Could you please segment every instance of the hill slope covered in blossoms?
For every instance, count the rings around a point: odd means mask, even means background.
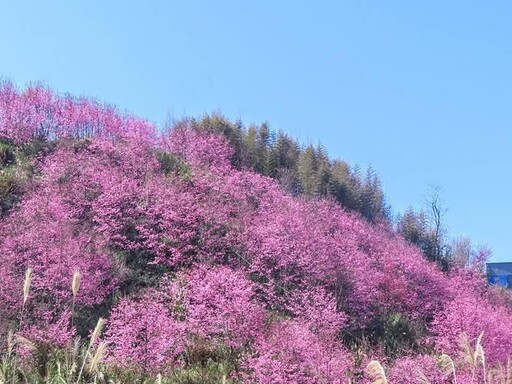
[[[89,382],[162,380],[168,382],[319,383],[373,383],[367,364],[379,359],[390,383],[417,383],[421,374],[431,383],[472,382],[499,382],[499,366],[506,365],[512,352],[512,302],[508,293],[487,287],[478,264],[443,272],[383,222],[374,225],[332,200],[290,195],[276,180],[233,165],[234,150],[225,136],[184,123],[162,133],[144,120],[119,113],[116,109],[88,100],[60,96],[40,86],[20,91],[8,83],[0,87],[0,196],[2,200],[0,236],[0,350],[11,365],[4,364],[1,372],[4,377],[36,382],[54,375],[58,360],[72,353],[74,340],[81,339],[81,355],[85,363],[97,356],[95,369],[69,369],[65,380]],[[88,347],[88,338],[100,316],[107,321],[98,342]],[[449,355],[454,365],[438,364],[439,356]],[[463,338],[473,350],[461,348]]]

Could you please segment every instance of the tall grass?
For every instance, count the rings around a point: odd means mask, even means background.
[[[100,317],[90,337],[84,343],[77,338],[65,347],[41,351],[38,345],[22,335],[25,319],[26,305],[29,299],[33,270],[28,268],[23,282],[22,299],[18,326],[7,334],[5,348],[1,351],[0,362],[0,384],[43,383],[82,384],[86,383],[103,384],[137,383],[146,384],[165,384],[234,383],[243,382],[242,377],[232,377],[231,372],[236,371],[228,355],[219,354],[217,360],[209,359],[205,364],[189,360],[189,364],[176,368],[165,376],[160,373],[152,376],[147,374],[141,375],[137,370],[123,369],[105,363],[105,357],[108,353],[108,345],[100,337],[106,321]],[[456,384],[469,382],[487,384],[512,384],[512,360],[508,360],[507,364],[489,366],[484,348],[484,335],[482,332],[473,344],[465,334],[461,340],[461,358],[456,360],[446,354],[441,354],[438,358],[438,369],[445,373],[446,383]],[[366,373],[372,384],[393,384],[387,376],[385,367],[376,359],[366,365]],[[73,276],[71,287],[73,313],[75,301],[79,291],[81,276],[77,270]],[[413,382],[431,384],[428,378],[429,372],[423,372],[418,369],[415,377],[404,378],[406,383]],[[47,353],[43,360],[46,367],[38,367],[36,359],[31,360],[26,357],[37,353]],[[351,384],[359,383],[352,377]],[[191,349],[188,354],[194,353]]]
[[[388,382],[383,366],[378,361],[374,360],[367,365],[367,372],[369,376],[372,380],[372,384],[388,384]]]

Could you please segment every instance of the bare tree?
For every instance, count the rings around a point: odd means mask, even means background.
[[[430,186],[427,201],[428,210],[427,211],[427,217],[429,228],[430,239],[427,251],[427,257],[440,264],[441,267],[447,269],[448,267],[450,251],[450,247],[445,241],[447,231],[444,222],[447,210],[444,205],[440,195],[441,193],[441,188],[437,186]]]

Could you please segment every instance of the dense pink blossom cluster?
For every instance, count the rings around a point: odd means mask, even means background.
[[[27,324],[19,333],[38,348],[46,350],[50,350],[57,347],[64,347],[68,346],[70,341],[75,335],[75,329],[69,326],[72,314],[69,310],[65,310],[61,313],[53,314],[49,311],[41,310],[35,317],[36,321],[31,324]],[[21,345],[21,348],[27,347],[22,345]]]
[[[235,350],[247,381],[275,383],[327,383],[346,382],[354,361],[342,339],[347,333],[363,335],[396,314],[422,331],[416,342],[424,350],[458,356],[460,335],[467,334],[472,342],[484,331],[483,344],[490,363],[506,362],[512,351],[512,299],[486,286],[482,275],[475,270],[460,270],[447,275],[423,258],[420,251],[396,236],[387,224],[371,225],[333,202],[289,196],[271,179],[230,166],[233,152],[225,138],[184,125],[158,136],[152,124],[119,113],[113,108],[89,100],[58,96],[41,86],[19,91],[9,84],[0,86],[0,139],[15,146],[36,138],[55,142],[50,152],[33,160],[35,175],[21,201],[0,222],[0,332],[5,332],[24,312],[23,334],[38,340],[45,331],[54,345],[62,345],[76,333],[71,325],[72,311],[93,311],[96,305],[110,310],[107,335],[109,363],[146,372],[159,372],[186,363],[183,357],[198,341]],[[390,375],[394,381],[421,368],[432,383],[442,382],[432,357],[412,356],[395,361]],[[27,267],[33,268],[30,293],[23,309],[23,276]],[[82,275],[77,297],[72,296],[71,281],[76,270]],[[113,307],[109,299],[115,292],[123,298]],[[168,173],[176,164],[185,166]],[[162,153],[169,163],[162,164]]]
[[[155,127],[144,120],[128,115],[122,115],[115,108],[85,98],[61,97],[44,87],[40,86],[32,86],[20,92],[12,83],[4,82],[0,84],[0,135],[16,142],[22,142],[36,138],[41,139],[97,137],[116,139],[123,137],[142,139],[153,139],[155,134]]]
[[[260,305],[253,300],[254,294],[252,283],[246,279],[243,273],[235,271],[225,267],[217,267],[211,270],[201,266],[192,271],[186,278],[187,283],[185,297],[187,310],[187,326],[190,332],[199,337],[210,339],[229,346],[238,347],[248,343],[257,337],[263,328],[264,312]]]
[[[211,268],[200,266],[189,273],[180,275],[175,281],[163,281],[161,289],[148,291],[140,297],[133,299],[122,299],[113,309],[110,317],[106,339],[110,347],[109,360],[119,366],[130,367],[154,372],[174,367],[180,363],[179,354],[187,348],[192,349],[198,340],[208,343],[212,348],[226,346],[234,348],[240,348],[247,345],[260,336],[264,326],[264,311],[254,299],[252,283],[241,273],[222,266]]]
[[[431,356],[425,355],[420,355],[413,357],[403,357],[396,360],[390,372],[389,379],[390,383],[401,384],[415,384],[423,382],[427,382],[431,384],[445,384],[450,383],[453,376],[449,373],[444,371],[440,368],[437,360]]]
[[[394,312],[403,313],[414,319],[424,320],[432,317],[444,298],[449,294],[443,275],[432,265],[424,261],[418,251],[399,240],[387,228],[374,228],[340,209],[335,203],[324,201],[304,201],[286,196],[281,196],[278,202],[274,199],[269,205],[261,204],[258,212],[248,226],[246,245],[252,257],[251,272],[265,277],[266,298],[282,304],[288,299],[286,294],[295,295],[297,291],[308,290],[320,284],[330,291],[337,301],[337,307],[352,315],[351,320],[365,324],[373,316]],[[278,295],[274,293],[284,291]]]
[[[307,384],[324,383],[346,383],[348,379],[348,371],[352,363],[350,355],[336,343],[335,339],[327,340],[321,340],[318,336],[311,332],[307,325],[299,321],[288,320],[275,324],[262,334],[255,344],[256,353],[246,362],[250,372],[250,381],[269,384],[303,383]]]
[[[191,129],[185,125],[179,125],[169,132],[168,135],[163,137],[161,141],[162,147],[170,151],[184,161],[196,167],[203,167],[209,170],[230,169],[230,160],[234,152],[225,139],[221,136],[204,133]]]
[[[512,317],[504,306],[486,299],[486,287],[481,284],[475,284],[473,275],[465,271],[459,271],[452,276],[452,282],[455,293],[453,299],[448,301],[432,322],[431,327],[439,351],[456,356],[460,354],[461,334],[466,334],[472,346],[483,331],[482,339],[487,361],[493,363],[506,362],[512,351]]]
[[[0,317],[6,328],[18,321],[23,301],[24,272],[28,267],[33,270],[30,281],[30,288],[26,302],[20,331],[24,334],[31,335],[33,341],[63,346],[72,336],[74,331],[71,327],[71,308],[81,309],[102,303],[117,285],[118,280],[114,266],[115,262],[107,250],[104,236],[85,227],[73,214],[73,209],[64,200],[58,189],[53,189],[43,182],[40,187],[26,195],[24,199],[5,221],[0,224],[0,268],[2,282],[0,292]],[[73,276],[76,271],[81,274],[81,284],[77,294],[73,298],[72,285]]]
[[[110,317],[106,337],[109,347],[109,353],[108,360],[115,365],[153,373],[172,370],[179,363],[178,357],[185,347],[184,327],[172,318],[166,305],[156,300],[144,299],[140,300],[122,299],[112,311]]]

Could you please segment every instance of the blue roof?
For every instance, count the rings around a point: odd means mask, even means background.
[[[486,265],[488,281],[489,284],[502,286],[508,288],[512,288],[512,262],[503,262],[501,263],[487,263]]]
[[[490,275],[507,275],[512,274],[512,262],[500,262],[498,263],[487,263],[487,274]]]

